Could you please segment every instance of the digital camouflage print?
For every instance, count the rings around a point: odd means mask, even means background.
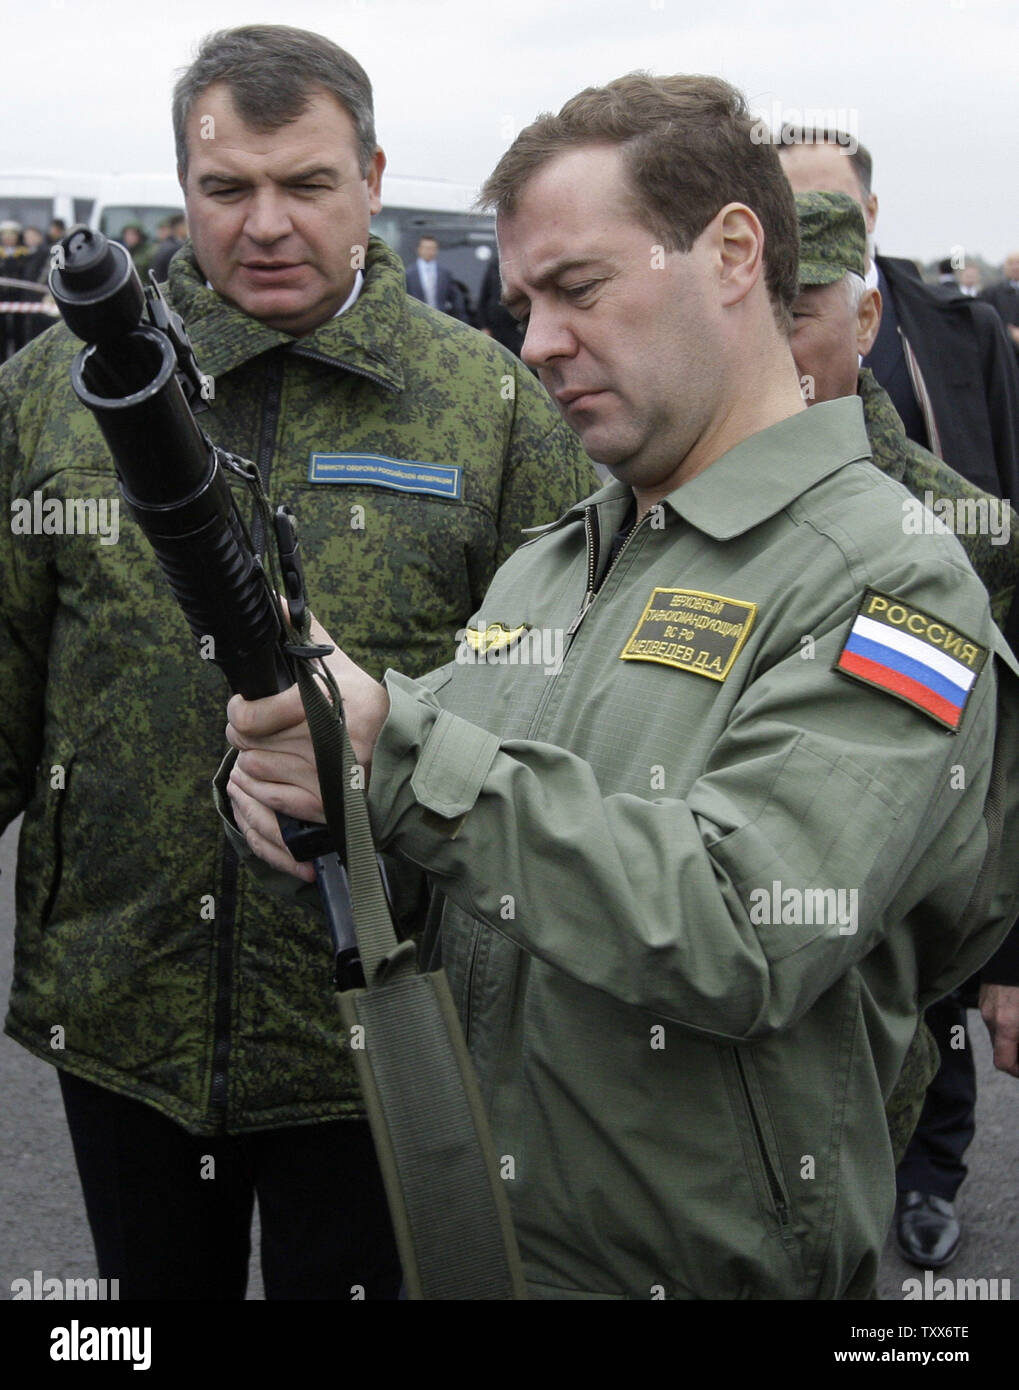
[[[0,663],[0,826],[25,811],[18,858],[16,951],[7,1032],[34,1053],[93,1082],[143,1100],[197,1133],[235,1132],[338,1117],[359,1109],[353,1068],[345,1056],[332,992],[330,948],[320,920],[270,897],[225,853],[209,786],[224,749],[226,683],[217,668],[202,659],[144,537],[121,503],[116,542],[89,534],[21,534],[5,524],[0,540],[3,641]],[[374,237],[368,246],[363,291],[349,311],[297,341],[239,312],[206,286],[188,245],[171,263],[169,297],[186,322],[202,370],[214,378],[214,402],[200,422],[217,443],[258,463],[272,500],[297,511],[312,608],[354,658],[376,676],[390,666],[419,675],[452,657],[456,636],[525,527],[550,521],[598,485],[591,464],[528,369],[495,342],[406,296],[402,263]],[[0,478],[11,516],[42,515],[48,499],[69,501],[62,517],[86,517],[86,502],[118,500],[113,464],[93,418],[71,392],[69,365],[81,345],[59,323],[0,370]]]
[[[891,400],[868,369],[861,369],[857,389],[863,404],[866,429],[872,446],[874,464],[904,487],[950,526],[987,590],[996,624],[1003,629],[1019,574],[1019,518],[1012,507],[974,485],[926,449],[909,439]],[[993,525],[981,524],[982,517],[990,520]]]
[[[798,283],[803,288],[835,283],[851,272],[864,279],[865,273],[866,230],[862,212],[855,200],[845,194],[829,192],[808,192],[795,195],[800,241]]]

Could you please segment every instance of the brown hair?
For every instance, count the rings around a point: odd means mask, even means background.
[[[484,185],[478,202],[498,213],[511,214],[524,184],[548,161],[567,150],[593,144],[621,145],[629,186],[629,199],[638,218],[659,238],[666,249],[687,252],[710,221],[729,202],[742,202],[758,216],[765,234],[764,263],[765,281],[778,324],[786,332],[791,324],[790,309],[798,291],[798,226],[793,194],[772,144],[755,139],[755,124],[742,93],[721,79],[700,75],[655,76],[635,71],[600,88],[588,88],[569,100],[556,115],[544,113],[519,133]]]
[[[371,83],[362,67],[350,54],[319,34],[282,25],[250,25],[210,34],[203,39],[194,61],[180,76],[174,88],[172,110],[177,162],[183,174],[187,169],[186,123],[197,98],[211,85],[222,82],[228,86],[235,108],[247,126],[261,132],[270,132],[301,117],[317,87],[329,91],[352,118],[357,138],[359,169],[366,176],[376,149]]]

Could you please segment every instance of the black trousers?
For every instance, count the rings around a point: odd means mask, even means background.
[[[928,1090],[919,1122],[897,1172],[896,1183],[899,1192],[922,1191],[952,1201],[968,1172],[963,1157],[975,1134],[976,1077],[971,1042],[966,1027],[966,1010],[956,991],[926,1010],[925,1018],[938,1043],[942,1064]],[[952,1029],[961,1025],[966,1046],[960,1049],[951,1046]]]
[[[267,1299],[397,1299],[402,1275],[367,1120],[340,1120],[211,1139],[192,1135],[151,1107],[60,1071],[60,1083],[101,1278],[118,1278],[120,1299],[243,1299],[246,1291],[254,1196],[260,1205],[262,1271]]]

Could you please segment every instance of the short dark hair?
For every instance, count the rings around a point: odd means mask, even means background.
[[[754,138],[755,124],[742,93],[719,78],[700,75],[655,76],[636,71],[599,88],[588,88],[569,100],[556,115],[546,112],[520,132],[481,190],[480,204],[510,215],[523,186],[545,163],[566,150],[599,144],[620,145],[630,188],[629,197],[637,215],[669,250],[688,251],[712,218],[729,202],[742,202],[755,212],[764,230],[764,278],[778,324],[787,331],[791,323],[790,308],[798,292],[798,226],[793,194],[772,144]]]
[[[808,127],[785,124],[774,138],[779,147],[792,147],[800,145],[834,145],[845,149],[864,196],[870,196],[872,189],[872,179],[873,161],[868,149],[852,136],[835,128]]]
[[[357,137],[360,172],[366,176],[377,148],[371,83],[363,68],[351,55],[321,35],[288,26],[250,25],[213,33],[203,38],[194,61],[180,76],[173,90],[172,113],[177,162],[183,175],[187,169],[186,125],[197,97],[215,83],[226,83],[241,119],[254,130],[267,133],[301,117],[317,87],[326,89],[351,116]]]

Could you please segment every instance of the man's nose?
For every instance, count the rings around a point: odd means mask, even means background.
[[[288,235],[293,230],[286,195],[274,189],[261,189],[254,192],[249,204],[244,230],[250,239],[260,244],[268,244]]]
[[[520,349],[520,355],[525,364],[538,371],[556,358],[571,357],[577,352],[577,340],[562,315],[553,308],[548,310],[539,309],[532,304],[527,323],[524,341]]]

